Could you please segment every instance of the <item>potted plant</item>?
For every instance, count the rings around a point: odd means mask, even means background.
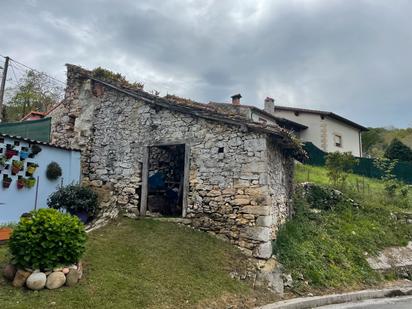
[[[5,155],[7,159],[7,160],[18,154],[18,152],[12,147],[8,145],[6,150]]]
[[[22,161],[28,158],[29,154],[28,149],[26,148],[22,148],[20,152],[20,160],[22,160]]]
[[[36,163],[29,163],[26,170],[27,176],[32,176],[35,172],[38,166]]]
[[[36,144],[34,144],[31,146],[31,150],[29,156],[30,158],[34,158],[36,155],[42,151],[41,147]]]
[[[6,189],[10,187],[12,180],[12,178],[11,178],[6,175],[4,175],[2,184],[4,189],[5,187]]]
[[[25,181],[25,186],[28,188],[32,188],[36,183],[36,179],[33,177],[28,177],[30,178],[26,178]]]
[[[25,186],[25,179],[23,178],[19,178],[17,181],[17,189],[19,189],[19,190],[24,188]]]
[[[53,181],[58,179],[62,174],[62,170],[59,164],[58,163],[53,161],[47,166],[46,171],[46,176],[49,180]]]
[[[83,187],[79,185],[69,185],[64,187],[60,187],[57,191],[50,195],[47,201],[48,207],[60,210],[64,210],[68,212],[73,215],[76,215],[82,222],[86,223],[90,221],[96,214],[98,209],[98,204],[97,195],[94,191],[87,187]]]
[[[11,234],[12,232],[12,228],[9,226],[0,226],[0,242],[2,242],[10,239]]]
[[[18,160],[13,160],[12,165],[12,174],[15,175],[21,171],[23,166],[23,162]]]
[[[6,165],[7,160],[5,156],[1,155],[0,156],[0,170],[4,169],[4,168]]]

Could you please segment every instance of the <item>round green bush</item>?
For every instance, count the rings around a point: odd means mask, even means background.
[[[64,265],[70,265],[79,261],[85,251],[86,233],[83,225],[77,217],[62,213],[53,209],[41,209],[31,212],[22,217],[17,225],[14,229],[9,242],[9,248],[15,264],[20,267],[45,270]]]
[[[86,212],[90,217],[94,217],[96,215],[98,208],[98,199],[97,195],[93,190],[88,187],[84,187],[79,185],[70,185],[61,187],[55,192],[50,195],[47,201],[48,207],[53,208],[59,210],[65,210],[72,214],[78,212]]]
[[[56,162],[52,161],[47,167],[46,172],[46,177],[50,180],[55,180],[59,178],[62,175],[62,171],[60,165]]]

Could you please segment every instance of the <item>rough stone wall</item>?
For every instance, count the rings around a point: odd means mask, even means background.
[[[105,194],[101,204],[103,217],[114,217],[120,209],[131,217],[139,214],[142,162],[144,146],[166,143],[185,143],[190,145],[190,171],[187,216],[191,221],[192,226],[221,236],[238,246],[247,254],[260,258],[270,258],[272,251],[271,242],[278,227],[278,223],[283,222],[288,212],[288,176],[284,175],[290,163],[264,133],[245,131],[239,127],[155,107],[119,92],[73,76],[76,80],[69,83],[64,104],[55,113],[57,119],[53,120],[53,139],[55,143],[83,148],[82,157],[84,181]],[[69,70],[69,79],[74,73]]]
[[[281,151],[269,137],[267,140],[268,150],[268,166],[269,188],[269,194],[270,194],[273,212],[270,224],[272,228],[272,239],[276,239],[276,235],[279,228],[286,220],[290,215],[290,213],[293,191],[294,162],[293,158],[283,155]]]

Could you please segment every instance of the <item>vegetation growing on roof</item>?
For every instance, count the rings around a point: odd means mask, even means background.
[[[124,76],[119,73],[115,73],[109,70],[100,67],[96,67],[92,72],[92,76],[97,79],[99,79],[105,81],[113,81],[118,83],[123,87],[127,87],[133,89],[139,90],[143,90],[145,84],[137,82],[130,83],[130,82],[126,80],[125,76]]]

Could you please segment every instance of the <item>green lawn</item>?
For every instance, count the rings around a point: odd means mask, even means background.
[[[255,290],[248,284],[230,278],[229,273],[233,270],[241,270],[245,268],[246,260],[235,247],[204,233],[176,224],[147,219],[141,220],[121,219],[99,230],[92,232],[89,236],[86,254],[84,258],[85,274],[80,284],[73,288],[64,288],[52,291],[44,290],[37,292],[14,288],[0,278],[0,308],[74,308],[220,308],[230,305],[242,304],[246,308],[256,306],[256,298],[263,302],[273,300],[274,296],[267,292]],[[0,246],[0,267],[7,262],[7,246]]]
[[[320,167],[300,164],[296,164],[295,173],[295,178],[296,182],[311,182],[319,184],[327,185],[331,184],[327,176],[327,171],[324,167]],[[382,193],[383,188],[383,184],[380,180],[366,177],[354,174],[349,174],[347,180],[347,185],[349,189],[363,193],[367,194],[369,193],[373,194],[379,192],[377,193]]]

